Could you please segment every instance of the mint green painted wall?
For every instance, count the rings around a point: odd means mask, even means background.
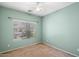
[[[21,47],[26,45],[27,46],[31,44],[41,42],[41,18],[36,16],[31,15],[21,12],[14,10],[2,7],[0,7],[0,18],[1,16],[0,21],[0,50],[1,52],[13,49]],[[13,35],[12,30],[13,32],[12,25],[12,20],[7,18],[9,17],[13,17],[17,18],[26,19],[25,21],[29,20],[27,21],[33,21],[37,22],[37,26],[36,37],[28,39],[23,40],[19,40],[13,41]],[[8,44],[10,44],[10,47],[8,47]]]
[[[78,37],[79,33],[79,3],[76,3],[72,5],[62,9],[62,10],[57,11],[44,17],[43,18],[43,19],[40,17],[35,16],[31,15],[25,13],[10,9],[2,7],[0,7],[0,52],[5,51],[16,48],[21,47],[26,45],[27,46],[31,44],[41,42],[45,42],[52,45],[53,46],[55,46],[59,48],[70,52],[79,56],[79,52],[77,50],[79,47],[79,35]],[[21,40],[13,41],[13,38],[12,29],[13,31],[12,26],[12,20],[7,18],[11,16],[12,17],[24,19],[27,19],[24,21],[34,21],[38,22],[37,25],[37,36],[34,38],[23,40]],[[8,44],[10,44],[10,47],[8,47]],[[43,41],[42,39],[43,37]]]
[[[1,46],[2,43],[1,40],[2,42],[1,37],[1,27],[0,30],[0,51],[2,47]],[[0,9],[0,13],[1,15],[1,7]],[[1,21],[0,22],[0,28],[1,26]],[[0,20],[1,20],[1,16],[0,15]]]
[[[48,42],[46,43],[53,45],[51,46],[55,46],[66,51],[70,52],[79,56],[79,52],[76,50],[79,49],[79,3],[74,3],[76,4],[73,4],[67,7],[62,9],[62,10],[57,11],[51,14],[44,17],[43,20],[43,42]]]

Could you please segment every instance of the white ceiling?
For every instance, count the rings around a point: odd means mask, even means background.
[[[50,13],[54,12],[67,6],[72,4],[72,2],[41,2],[39,3],[41,10],[40,11],[36,11],[36,9],[35,9],[37,6],[38,5],[34,2],[0,2],[0,5],[6,7],[14,9],[28,13],[39,16],[44,16],[49,14]],[[28,10],[32,10],[32,12],[28,12]]]

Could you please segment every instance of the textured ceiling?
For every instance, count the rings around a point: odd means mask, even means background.
[[[33,2],[0,2],[0,5],[5,7],[17,10],[21,11],[35,15],[40,16],[44,16],[56,11],[65,7],[72,4],[72,2],[40,2],[39,5],[41,9],[40,11],[36,11],[37,3]]]

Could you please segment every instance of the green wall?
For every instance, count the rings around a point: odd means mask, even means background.
[[[0,50],[1,50],[1,39],[0,39]],[[0,9],[0,15],[1,15],[1,9]],[[0,27],[1,27],[1,21],[0,21]],[[0,38],[1,38],[1,34],[0,34]],[[1,16],[0,16],[0,19],[1,19]],[[0,31],[1,31],[1,28]],[[1,33],[1,32],[0,32]]]
[[[27,46],[34,43],[38,43],[41,42],[41,17],[36,16],[27,14],[28,13],[25,13],[14,10],[8,8],[0,7],[0,52],[1,52],[13,49],[18,48],[23,46]],[[37,22],[37,26],[36,37],[28,39],[23,40],[19,40],[13,41],[13,34],[12,30],[13,32],[12,24],[12,20],[7,18],[9,17],[13,17],[23,19],[25,19],[25,21],[33,21]],[[10,44],[10,47],[8,47],[8,44]]]
[[[79,49],[79,3],[75,3],[71,5],[60,10],[48,15],[43,18],[43,42],[46,43],[50,44],[51,46],[55,46],[56,47],[64,50],[72,53],[79,56],[79,51],[76,50]]]
[[[0,52],[1,52],[17,48],[24,46],[27,46],[31,44],[36,43],[43,42],[51,45],[52,46],[56,46],[56,47],[64,50],[70,52],[79,56],[79,51],[76,50],[79,49],[79,35],[78,37],[79,33],[79,3],[74,3],[76,4],[73,4],[67,7],[55,12],[48,15],[42,18],[37,16],[31,15],[21,12],[14,10],[8,8],[0,7]],[[37,36],[34,38],[27,39],[23,40],[19,40],[13,41],[12,24],[12,20],[7,18],[9,17],[13,17],[17,18],[26,19],[25,21],[33,21],[37,22]],[[10,47],[8,47],[8,44],[10,44]]]

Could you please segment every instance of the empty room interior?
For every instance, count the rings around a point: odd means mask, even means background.
[[[0,2],[0,57],[78,57],[79,55],[79,2]]]

